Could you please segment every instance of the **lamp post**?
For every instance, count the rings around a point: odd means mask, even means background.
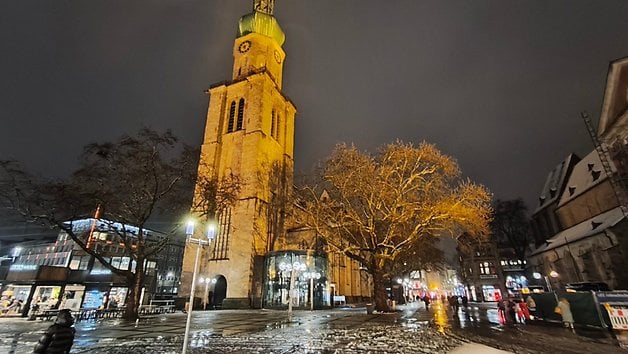
[[[309,279],[310,283],[309,300],[310,298],[310,310],[314,310],[314,279],[318,280],[319,278],[320,280],[321,275],[320,273],[315,271],[310,271],[312,272],[307,272],[303,273],[305,279]]]
[[[200,282],[201,284],[204,283],[205,285],[203,303],[203,309],[206,310],[208,297],[208,289],[210,282],[215,282],[215,279],[211,279],[208,277],[204,278],[201,278]]]
[[[191,322],[191,317],[193,309],[194,297],[198,267],[201,245],[209,244],[214,237],[215,233],[215,226],[211,223],[208,224],[207,233],[207,238],[206,240],[199,238],[193,238],[195,222],[190,220],[186,225],[186,231],[187,241],[191,244],[196,242],[197,247],[192,279],[186,324],[183,345],[182,353],[186,354],[189,335],[189,330]]]

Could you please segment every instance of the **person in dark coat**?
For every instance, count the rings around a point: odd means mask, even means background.
[[[74,320],[69,309],[64,309],[59,311],[58,315],[53,325],[50,326],[39,340],[33,352],[36,354],[65,354],[69,353],[74,341],[75,331],[73,326]]]
[[[422,299],[425,304],[425,309],[428,310],[429,310],[429,306],[431,301],[429,295],[425,294],[423,298],[424,299]]]

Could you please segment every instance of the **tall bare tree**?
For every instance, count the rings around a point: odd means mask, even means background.
[[[525,259],[525,252],[529,243],[532,239],[530,224],[527,214],[527,208],[524,202],[521,198],[510,200],[503,200],[497,199],[494,204],[493,209],[494,209],[492,221],[490,225],[493,236],[500,246],[505,246],[513,249],[518,259],[522,261]]]
[[[303,208],[303,222],[314,228],[330,247],[361,263],[373,277],[375,306],[380,311],[388,311],[385,288],[385,274],[389,264],[394,263],[400,255],[409,250],[420,238],[448,233],[457,234],[465,231],[478,237],[486,234],[490,215],[490,194],[484,187],[462,179],[460,170],[455,160],[443,154],[434,145],[423,143],[418,146],[397,142],[385,146],[375,155],[362,152],[352,146],[338,145],[324,165],[317,183],[310,183],[299,188],[300,204]]]
[[[129,286],[124,317],[132,320],[138,318],[139,298],[145,279],[145,261],[151,259],[167,245],[173,235],[180,232],[178,227],[184,215],[188,214],[192,204],[198,164],[199,151],[181,143],[169,131],[162,134],[148,129],[144,129],[134,136],[126,135],[114,142],[89,144],[84,149],[78,169],[64,180],[52,180],[37,178],[21,169],[16,162],[4,161],[0,162],[0,196],[3,206],[18,212],[27,219],[65,231],[75,243],[113,273],[123,277]],[[89,234],[77,228],[74,221],[92,217],[96,208],[100,211],[98,218],[110,223],[108,230],[114,237],[113,242],[123,245],[124,252],[135,263],[135,268],[120,269],[111,263],[111,258],[95,247],[89,247],[90,241]],[[198,206],[210,214],[221,207],[217,203],[227,203],[231,197],[223,194],[223,188],[218,180],[199,181],[197,193],[212,200],[197,199]],[[147,233],[147,225],[154,217],[167,218],[174,221],[172,229],[165,233],[165,237],[156,238]]]

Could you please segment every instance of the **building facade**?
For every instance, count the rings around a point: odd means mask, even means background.
[[[530,272],[536,274],[539,279],[539,284],[551,289],[561,288],[571,283],[590,282],[604,282],[612,289],[628,289],[628,276],[624,270],[628,267],[628,256],[627,185],[626,180],[628,161],[628,57],[612,62],[609,69],[606,89],[597,133],[592,131],[596,149],[575,164],[566,177],[554,210],[552,217],[560,226],[559,230],[537,247],[529,257]],[[539,232],[540,226],[534,229]],[[542,240],[545,235],[539,236]]]
[[[87,253],[74,242],[66,232],[62,231],[54,242],[42,243],[25,242],[13,245],[11,258],[6,277],[3,282],[2,297],[14,298],[22,302],[24,316],[32,304],[37,304],[40,309],[53,308],[67,308],[72,310],[105,308],[113,305],[124,306],[128,292],[128,285],[126,279],[112,272],[92,256]],[[172,278],[176,279],[181,264],[183,249],[183,241],[171,243],[164,248],[165,252],[158,253],[156,257],[146,261],[145,270],[144,299],[146,303],[154,299],[173,299],[176,292],[172,287],[159,283],[157,275],[170,267],[173,271]],[[74,232],[81,234],[89,234],[91,239],[91,247],[110,261],[113,266],[119,269],[135,269],[135,263],[125,250],[123,245],[112,242],[112,223],[107,221],[91,219],[73,221]],[[156,242],[167,236],[154,231],[144,230]],[[130,230],[136,229],[128,225],[124,227]],[[178,280],[172,282],[178,284]]]
[[[228,209],[216,211],[217,231],[214,241],[202,248],[198,273],[201,278],[211,280],[210,284],[195,283],[195,296],[217,308],[286,307],[291,298],[295,307],[323,307],[332,305],[334,296],[343,296],[351,301],[360,301],[371,296],[367,278],[357,263],[343,256],[327,252],[317,241],[316,234],[289,221],[287,198],[293,187],[293,166],[294,130],[296,107],[282,91],[283,66],[287,55],[282,48],[286,37],[273,14],[274,0],[254,0],[252,12],[240,18],[232,52],[233,66],[230,80],[213,85],[209,89],[210,98],[198,175],[208,179],[219,180],[232,175],[239,177],[241,189],[234,205]],[[190,294],[198,244],[188,243],[185,250],[179,296],[186,297]],[[288,297],[289,288],[296,292]]]

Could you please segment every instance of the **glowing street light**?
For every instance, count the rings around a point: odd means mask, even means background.
[[[191,322],[191,317],[193,309],[194,297],[198,268],[198,264],[200,255],[201,245],[209,244],[215,238],[215,225],[211,222],[207,224],[207,230],[206,239],[197,238],[193,238],[194,233],[195,223],[193,220],[188,220],[185,231],[187,238],[187,242],[191,243],[196,243],[197,247],[192,279],[190,293],[186,325],[185,330],[182,353],[185,354],[187,350],[187,346],[189,335],[189,329]]]

